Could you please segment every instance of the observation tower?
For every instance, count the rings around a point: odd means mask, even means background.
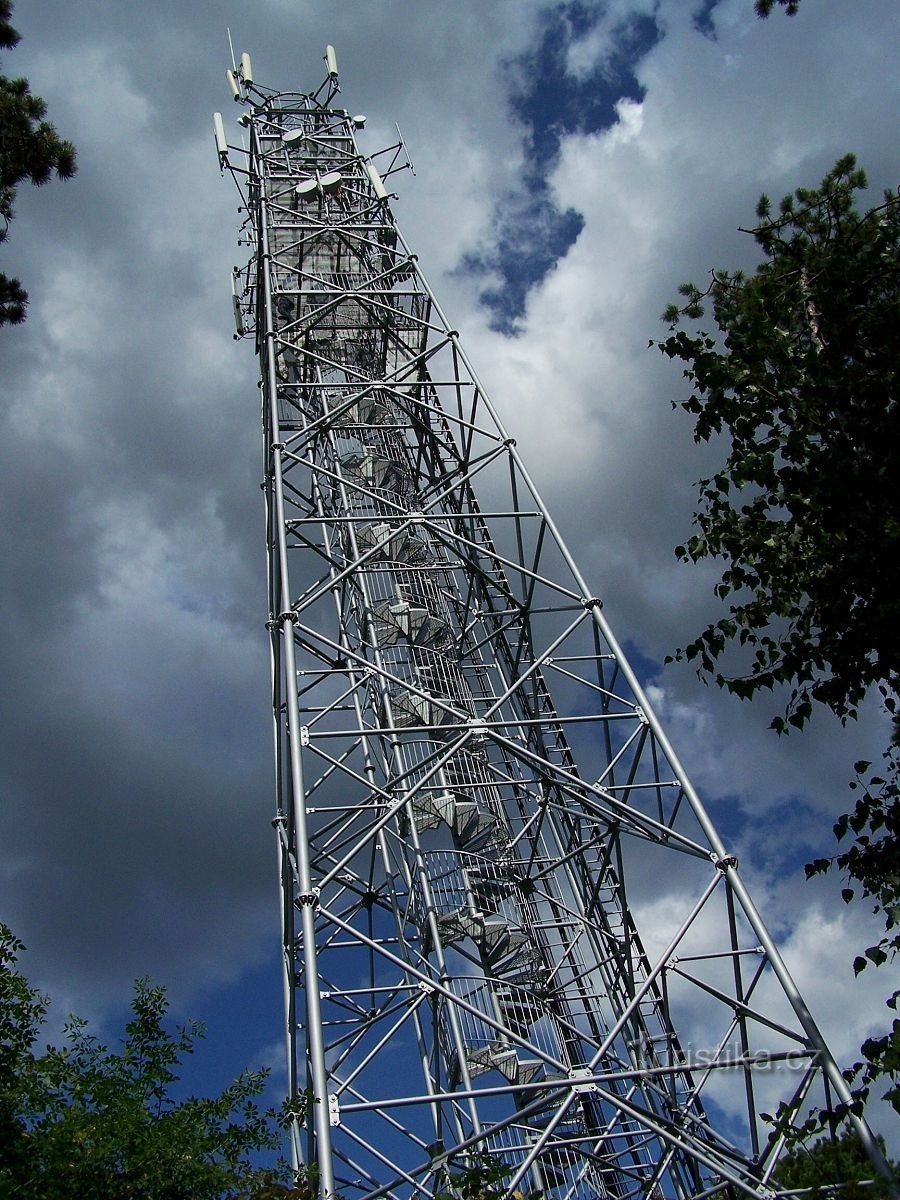
[[[309,93],[275,91],[255,81],[248,55],[228,76],[240,120],[214,119],[219,162],[237,182],[249,262],[233,271],[236,335],[254,340],[260,363],[276,779],[274,820],[279,847],[288,1077],[293,1107],[292,1150],[326,1198],[551,1197],[555,1200],[770,1196],[787,1124],[809,1106],[849,1103],[847,1087],[742,881],[737,861],[714,827],[607,621],[602,602],[582,576],[391,213],[393,177],[409,164],[402,140],[373,153],[357,144],[363,120],[340,107],[336,53],[327,47],[325,81]],[[856,1123],[874,1156],[879,1151],[863,1121]]]

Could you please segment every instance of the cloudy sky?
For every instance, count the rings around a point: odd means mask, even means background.
[[[837,1055],[846,1061],[881,1021],[888,977],[852,980],[851,953],[874,930],[865,913],[842,906],[836,881],[805,884],[801,863],[829,850],[832,818],[847,807],[852,760],[877,756],[887,733],[876,706],[852,731],[822,717],[809,732],[780,742],[766,728],[777,703],[750,708],[700,686],[689,672],[659,664],[716,613],[710,573],[677,565],[671,549],[689,533],[695,481],[713,464],[715,451],[694,447],[687,417],[670,409],[683,390],[678,370],[646,347],[680,281],[754,261],[751,241],[736,228],[751,223],[757,197],[815,184],[840,154],[855,150],[877,195],[900,180],[896,134],[900,9],[894,0],[803,0],[799,16],[756,20],[750,0],[343,0],[159,0],[144,4],[19,2],[13,20],[24,41],[3,59],[4,74],[26,74],[80,154],[76,179],[21,194],[2,269],[20,274],[32,297],[26,326],[0,331],[5,397],[0,416],[3,651],[1,914],[28,944],[27,972],[67,1008],[108,1023],[121,1013],[135,975],[169,984],[177,1013],[207,1020],[211,1041],[196,1078],[222,1081],[244,1065],[278,1060],[277,910],[264,609],[265,578],[255,364],[250,346],[232,342],[228,273],[246,251],[235,246],[238,196],[216,168],[211,112],[235,117],[225,82],[230,27],[237,51],[251,51],[257,81],[276,88],[315,88],[326,41],[337,47],[345,106],[369,114],[363,149],[375,151],[402,130],[417,172],[396,177],[396,214],[619,634],[631,648],[684,761],[723,825]],[[891,1137],[890,1117],[875,1111],[876,1124]]]

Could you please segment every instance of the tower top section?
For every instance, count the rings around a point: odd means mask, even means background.
[[[325,77],[314,91],[307,93],[274,90],[255,83],[250,55],[242,52],[240,64],[226,70],[226,79],[234,101],[245,107],[237,122],[245,131],[255,119],[264,121],[278,109],[281,115],[287,112],[327,114],[336,121],[343,122],[354,133],[366,127],[366,114],[353,114],[333,103],[340,92],[338,65],[335,48],[328,44],[323,59],[326,69]],[[387,200],[389,195],[383,181],[397,170],[408,169],[415,173],[398,125],[398,141],[374,153],[364,161],[371,164],[372,184],[380,200]],[[248,152],[246,146],[229,142],[222,112],[214,113],[214,131],[221,170],[246,171],[244,162]],[[299,125],[282,131],[286,146],[298,142],[303,136],[303,129]],[[380,171],[376,164],[376,160],[383,165]]]
[[[226,77],[230,91],[235,102],[257,106],[281,99],[297,97],[298,93],[280,93],[256,84],[254,80],[250,54],[242,51],[240,64],[226,70]],[[328,107],[335,96],[340,92],[336,49],[330,44],[326,46],[323,58],[326,69],[325,79],[314,92],[307,94],[299,94],[305,99],[320,107]]]

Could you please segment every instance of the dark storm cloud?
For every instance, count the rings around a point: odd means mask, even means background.
[[[199,136],[187,86],[196,87],[199,55],[196,29],[205,15],[193,8],[194,33],[177,29],[176,8],[125,12],[86,4],[60,24],[44,9],[42,27],[15,15],[33,59],[15,63],[45,96],[58,127],[79,146],[78,178],[23,198],[19,241],[33,303],[26,327],[5,333],[7,387],[0,442],[3,497],[5,672],[0,740],[4,770],[5,915],[33,947],[37,975],[58,996],[78,997],[95,1009],[127,995],[128,979],[147,971],[190,992],[203,974],[220,979],[260,954],[270,848],[265,819],[270,801],[259,511],[255,392],[251,362],[240,362],[228,337],[226,293],[216,305],[209,266],[210,224],[218,221],[223,249],[231,242],[233,210],[186,161]]]

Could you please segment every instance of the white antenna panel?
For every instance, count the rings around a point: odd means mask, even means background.
[[[217,150],[221,161],[227,157],[228,151],[228,147],[223,120],[221,113],[217,112],[213,114],[214,128]]]

